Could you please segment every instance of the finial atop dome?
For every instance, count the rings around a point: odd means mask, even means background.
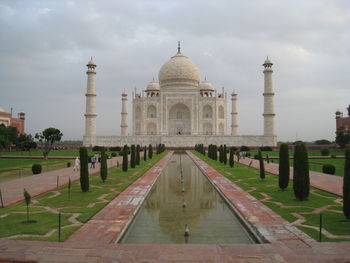
[[[181,52],[181,48],[180,41],[178,41],[178,54],[182,53]]]

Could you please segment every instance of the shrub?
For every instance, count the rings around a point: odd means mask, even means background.
[[[26,190],[25,188],[24,191],[24,197],[26,205],[27,215],[27,222],[29,222],[29,205],[31,202],[31,196]]]
[[[250,148],[246,146],[241,146],[240,149],[240,151],[250,151]]]
[[[250,152],[246,152],[245,156],[248,157],[252,156],[251,155],[251,153]]]
[[[334,159],[338,157],[335,155],[331,155],[331,159],[332,158]]]
[[[85,192],[89,191],[89,181],[88,162],[88,152],[86,147],[80,147],[80,183],[82,191]]]
[[[273,149],[269,146],[264,146],[259,148],[261,149],[259,150],[264,151],[272,151]]]
[[[260,149],[258,152],[259,160],[260,176],[261,179],[264,179],[265,178],[265,174],[264,165],[263,159]]]
[[[32,170],[33,174],[40,174],[42,170],[42,165],[40,164],[33,164],[32,166]]]
[[[117,153],[116,152],[112,152],[111,155],[112,157],[116,157],[117,155]]]
[[[122,168],[125,173],[128,169],[128,146],[126,145],[124,145],[123,152],[123,159]]]
[[[149,143],[148,152],[148,158],[151,159],[152,159],[153,152],[152,147],[151,143],[150,145]]]
[[[141,148],[140,150],[140,145],[137,145],[136,148],[136,165],[140,165],[140,152]]]
[[[295,146],[294,155],[294,165],[293,184],[293,188],[295,196],[299,201],[303,201],[307,200],[309,193],[310,182],[309,173],[309,169],[308,156],[306,148],[304,143],[300,143]]]
[[[322,167],[322,172],[328,174],[334,175],[336,170],[335,166],[331,164],[324,164]]]
[[[135,168],[136,166],[136,150],[135,145],[131,145],[131,151],[130,166],[131,168]]]
[[[234,152],[234,147],[232,147],[230,148],[229,163],[230,167],[233,168],[234,164],[234,154],[235,150]]]
[[[279,186],[282,191],[283,191],[287,188],[289,181],[290,174],[289,157],[288,145],[284,143],[283,142],[280,146],[279,155]]]
[[[92,151],[101,151],[103,147],[104,148],[105,147],[99,146],[94,146],[92,149]]]
[[[254,155],[254,159],[259,160],[259,156],[260,155],[256,154]]]
[[[346,218],[349,219],[350,219],[350,149],[347,149],[345,152],[344,172],[343,183],[343,212]]]
[[[143,154],[144,160],[145,162],[147,159],[147,146],[144,146]]]
[[[107,158],[106,153],[104,148],[102,148],[101,152],[101,156],[100,173],[100,177],[104,183],[107,178],[108,173],[107,162]]]
[[[117,146],[118,147],[110,147],[109,150],[112,151],[120,152],[122,150],[121,147]]]
[[[320,151],[322,156],[329,156],[330,152],[330,150],[326,148],[322,148]]]

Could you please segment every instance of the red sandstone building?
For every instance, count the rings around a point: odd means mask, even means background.
[[[0,106],[0,125],[2,124],[6,126],[11,126],[16,127],[20,134],[23,134],[24,132],[25,118],[25,113],[23,112],[18,113],[18,118],[13,118],[12,116],[12,112],[10,113],[5,112]]]
[[[336,132],[340,131],[341,129],[345,134],[349,134],[350,132],[350,104],[347,109],[348,111],[348,116],[344,117],[343,114],[343,112],[340,112],[338,109],[335,114],[336,114]]]

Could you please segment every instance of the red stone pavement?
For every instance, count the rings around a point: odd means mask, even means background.
[[[73,167],[69,167],[35,175],[21,178],[1,183],[0,184],[0,188],[2,195],[4,206],[6,206],[23,201],[24,200],[23,193],[24,187],[31,195],[33,197],[46,192],[51,191],[57,188],[57,175],[59,178],[59,186],[62,186],[68,184],[69,178],[73,181],[80,179],[80,171],[73,171]],[[123,157],[116,157],[107,160],[108,167],[112,167],[117,165],[117,162],[121,163]],[[99,172],[99,162],[94,168],[90,168],[90,163],[89,166],[89,175]]]
[[[284,262],[316,262],[320,263],[337,262],[350,262],[350,242],[322,243],[314,241],[284,220],[249,194],[245,192],[204,162],[192,154],[190,154],[200,168],[217,188],[221,192],[225,194],[227,200],[231,201],[233,205],[252,225],[269,243],[250,245],[188,245],[138,244],[114,244],[115,236],[122,231],[121,221],[128,222],[127,214],[133,216],[136,211],[136,206],[141,204],[141,200],[154,182],[167,162],[169,155],[159,162],[148,172],[135,182],[101,211],[93,217],[94,222],[84,230],[84,226],[74,234],[65,243],[51,242],[25,241],[8,240],[0,237],[0,262],[97,262],[224,262],[256,263],[265,262],[279,263]]]
[[[343,196],[343,189],[342,191],[343,183],[343,177],[339,176],[331,175],[313,171],[310,171],[310,184],[314,187],[339,196]],[[266,172],[277,175],[279,174],[279,165],[275,163],[270,163],[264,162],[264,167]],[[239,162],[245,165],[249,165],[251,162],[251,167],[259,169],[259,160],[249,158],[245,158],[240,158]],[[293,166],[290,169],[290,178],[293,179]]]

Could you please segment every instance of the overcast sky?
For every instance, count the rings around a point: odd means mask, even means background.
[[[120,135],[120,113],[121,91],[129,92],[129,109],[131,109],[131,94],[134,89],[143,90],[154,76],[157,80],[160,67],[176,53],[177,41],[181,41],[182,53],[189,57],[200,69],[202,78],[206,77],[219,91],[223,85],[229,94],[234,90],[238,93],[239,134],[262,134],[263,130],[263,62],[268,54],[273,63],[273,76],[275,95],[276,129],[278,140],[308,140],[325,139],[334,140],[335,124],[335,112],[338,108],[346,114],[346,108],[350,101],[350,0],[232,0],[144,0],[134,1],[130,0],[68,1],[0,0],[0,106],[9,112],[12,106],[14,115],[23,110],[26,114],[26,132],[33,134],[49,127],[59,128],[64,134],[64,139],[82,139],[84,132],[84,121],[86,82],[86,64],[92,55],[97,65],[97,133],[101,135]],[[228,99],[228,127],[230,127],[230,115],[231,101]]]

